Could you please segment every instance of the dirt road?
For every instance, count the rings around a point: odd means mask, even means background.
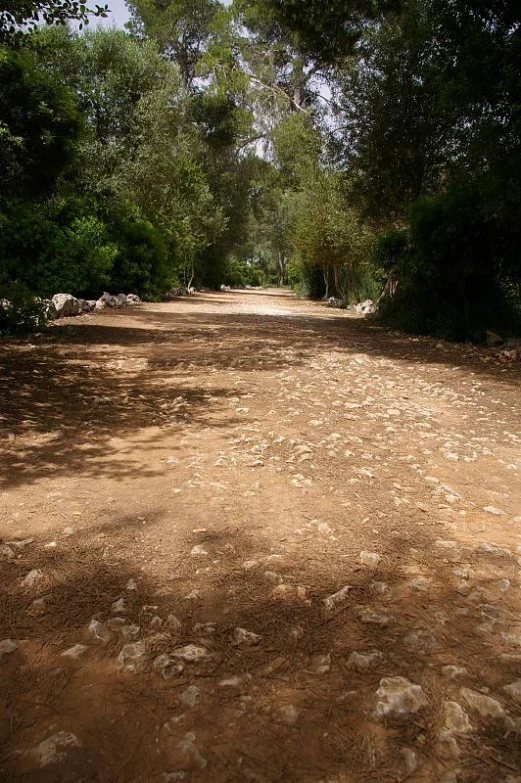
[[[521,374],[518,367],[497,365],[482,349],[412,339],[372,327],[362,319],[274,291],[211,294],[58,322],[38,337],[1,346],[0,625],[0,780],[54,783],[171,783],[344,783],[521,781]]]

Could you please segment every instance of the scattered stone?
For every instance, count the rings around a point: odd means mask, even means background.
[[[362,563],[369,566],[376,566],[380,562],[382,558],[378,553],[372,552],[362,551],[359,558]]]
[[[0,545],[0,558],[10,560],[14,558],[15,554],[12,548],[7,545]]]
[[[253,559],[243,562],[242,566],[243,570],[247,571],[251,570],[259,565],[259,561]]]
[[[167,680],[184,673],[184,665],[176,660],[169,654],[164,653],[157,656],[154,660],[152,666],[153,670],[162,674],[163,678]]]
[[[146,669],[147,663],[147,653],[146,646],[144,641],[140,641],[134,643],[126,644],[122,649],[117,659],[117,666],[119,670],[125,673],[135,673],[142,672]]]
[[[393,596],[393,592],[391,588],[388,584],[384,582],[377,581],[371,583],[370,588],[371,593],[378,596],[384,600],[390,600]]]
[[[301,711],[292,704],[282,705],[277,711],[279,716],[282,721],[288,725],[292,726],[296,724]]]
[[[81,747],[81,743],[75,735],[69,732],[61,731],[44,740],[24,754],[34,760],[40,768],[59,762],[65,759],[68,749],[74,747]]]
[[[265,571],[263,575],[266,580],[274,584],[281,584],[283,581],[283,577],[279,574],[273,571]]]
[[[312,671],[317,674],[321,675],[326,673],[330,671],[331,663],[331,654],[327,654],[317,655],[313,656],[311,664]]]
[[[474,710],[483,718],[504,719],[506,714],[504,709],[500,702],[493,698],[467,688],[461,688],[460,694],[469,707]]]
[[[110,638],[110,633],[108,629],[97,619],[93,618],[90,622],[88,628],[88,633],[89,637],[97,641],[101,641],[105,644]]]
[[[466,668],[455,665],[446,665],[441,667],[441,671],[442,675],[452,680],[456,679],[459,677],[465,676],[469,673]]]
[[[205,769],[207,765],[207,760],[202,756],[195,743],[196,738],[194,732],[188,732],[183,739],[177,745],[177,747],[180,752],[182,759],[182,766],[186,769],[196,768]]]
[[[234,640],[237,645],[241,645],[242,644],[250,646],[256,645],[260,642],[262,637],[256,633],[252,632],[240,627],[236,627],[233,634]]]
[[[336,592],[332,594],[324,599],[324,603],[327,609],[330,610],[334,609],[337,605],[343,603],[347,598],[349,592],[353,587],[349,585],[346,585]]]
[[[10,547],[15,550],[23,550],[27,546],[34,542],[34,537],[29,538],[20,540],[11,540],[6,542],[6,545]]]
[[[352,652],[349,657],[346,664],[347,668],[359,672],[364,672],[374,668],[381,662],[382,662],[384,657],[382,653],[376,650],[371,650],[367,652]]]
[[[67,657],[72,659],[76,659],[80,657],[83,653],[87,651],[88,647],[89,646],[81,644],[77,644],[72,647],[68,649],[61,653],[61,657]]]
[[[151,619],[150,623],[150,627],[154,629],[158,629],[162,627],[163,626],[163,622],[162,618],[157,615]]]
[[[415,772],[419,765],[417,755],[412,749],[408,748],[402,748],[402,755],[404,759],[407,776]]]
[[[31,588],[35,586],[44,576],[44,572],[40,569],[33,569],[25,576],[21,583],[22,587]]]
[[[209,554],[207,550],[206,551],[202,545],[195,545],[191,550],[191,555],[194,556],[206,556]]]
[[[503,686],[502,690],[504,691],[516,701],[521,704],[521,678],[512,683],[507,685]]]
[[[231,677],[223,679],[219,683],[219,687],[229,688],[228,687],[234,688],[238,688],[242,685],[243,679],[236,675]]]
[[[191,685],[181,694],[180,698],[182,702],[191,708],[195,707],[199,699],[200,693],[199,689],[195,686]]]
[[[391,619],[388,612],[384,609],[380,609],[362,608],[359,614],[360,621],[366,624],[372,624],[384,627],[390,623]]]
[[[182,625],[179,619],[175,615],[169,614],[165,622],[165,627],[169,630],[178,631],[181,629]]]
[[[404,639],[404,644],[407,649],[411,651],[424,651],[438,649],[441,647],[439,641],[428,629],[418,629],[408,634]]]
[[[129,642],[136,641],[139,637],[141,633],[141,629],[138,625],[134,624],[120,626],[120,631],[119,631],[124,640]]]
[[[173,657],[182,659],[188,662],[197,662],[205,660],[207,661],[216,657],[205,648],[191,644],[188,645],[174,649],[171,653]]]
[[[451,701],[447,701],[444,705],[443,714],[444,724],[445,728],[452,732],[461,733],[467,733],[473,730],[469,720],[468,716],[461,706],[457,702]]]
[[[126,624],[126,618],[122,617],[112,617],[107,622],[107,627],[111,630],[120,631]]]
[[[126,603],[125,598],[120,598],[112,604],[111,608],[112,614],[127,614],[127,607]]]
[[[132,579],[129,579],[126,585],[126,590],[129,591],[137,591],[138,587],[135,579],[131,578]]]
[[[457,759],[460,755],[460,749],[456,740],[449,730],[445,729],[441,729],[438,735],[438,739],[435,748],[437,755],[443,759]]]
[[[428,579],[422,576],[417,576],[419,577],[414,578],[410,583],[412,589],[418,592],[428,592],[429,585],[430,583]]]
[[[9,639],[5,639],[0,642],[0,660],[1,662],[4,656],[10,654],[16,650],[18,646],[13,640]]]
[[[411,682],[405,678],[400,676],[381,678],[379,687],[376,692],[378,699],[376,707],[376,716],[380,718],[390,717],[395,718],[406,717],[417,712],[429,704],[420,685]]]

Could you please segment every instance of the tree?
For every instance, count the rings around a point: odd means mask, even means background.
[[[42,23],[50,25],[59,23],[64,24],[68,21],[78,21],[81,28],[84,24],[88,24],[91,16],[103,18],[107,16],[108,5],[102,6],[96,5],[94,9],[90,9],[80,0],[0,0],[0,41],[9,39],[27,30],[34,30]]]

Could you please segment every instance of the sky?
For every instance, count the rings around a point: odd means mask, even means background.
[[[124,25],[129,19],[129,15],[125,0],[99,0],[98,4],[102,6],[106,4],[109,6],[110,10],[106,19],[98,19],[92,18],[89,26],[94,28],[99,24],[105,27],[110,27],[115,26],[122,29]],[[95,8],[96,2],[89,2],[88,4],[91,8]]]

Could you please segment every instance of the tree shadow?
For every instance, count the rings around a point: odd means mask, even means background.
[[[55,549],[46,549],[41,539],[25,547],[17,560],[2,564],[1,635],[16,639],[19,648],[2,661],[0,672],[3,748],[0,771],[6,781],[68,783],[72,781],[166,781],[165,772],[193,783],[347,781],[440,781],[450,772],[468,783],[479,783],[520,768],[521,753],[518,741],[520,705],[501,688],[519,675],[519,597],[517,587],[503,592],[499,582],[518,573],[515,557],[505,548],[442,542],[424,528],[383,537],[379,551],[383,559],[373,567],[362,566],[357,557],[343,557],[334,546],[322,541],[323,557],[316,557],[317,541],[300,548],[298,555],[273,541],[267,532],[253,538],[248,530],[222,530],[198,539],[209,556],[190,557],[188,539],[179,539],[179,573],[175,577],[136,568],[135,552],[130,551],[132,520],[122,517],[105,526],[60,541]],[[379,719],[375,713],[380,680],[398,675],[422,686],[427,706],[403,718]],[[41,769],[26,751],[57,731],[72,732],[82,745],[68,749],[62,762]],[[117,659],[125,643],[122,627],[137,626],[146,651],[142,672],[118,671]],[[498,699],[513,721],[483,718],[465,704],[462,686]],[[166,679],[153,661],[187,645],[195,645],[208,653],[203,662],[183,662],[179,671]],[[467,710],[473,731],[454,734],[459,753],[442,733],[446,701],[457,701]],[[351,654],[379,651],[368,668],[353,665]],[[90,638],[87,627],[94,617],[108,633],[105,641]],[[261,636],[253,645],[237,643],[237,626]],[[32,589],[20,583],[30,569],[41,569],[43,577]],[[328,609],[323,600],[347,584],[348,596]],[[79,642],[88,648],[76,661],[60,654]],[[166,627],[169,614],[177,616],[177,628]],[[412,581],[421,575],[426,581],[420,590]],[[200,571],[201,562],[210,561],[214,569]],[[112,607],[123,596],[124,610]],[[359,546],[367,544],[361,530]]]

